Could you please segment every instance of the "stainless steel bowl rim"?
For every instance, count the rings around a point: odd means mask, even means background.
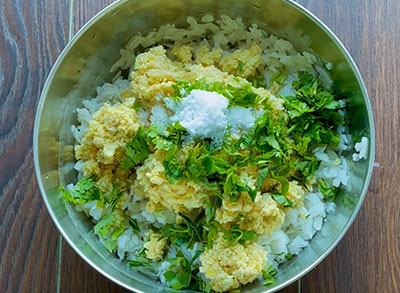
[[[333,250],[344,236],[354,221],[360,209],[365,197],[372,174],[375,152],[375,131],[371,105],[366,88],[359,71],[354,61],[347,50],[335,34],[320,20],[315,15],[305,8],[292,0],[281,0],[296,8],[306,15],[312,20],[330,36],[343,53],[353,70],[355,74],[363,94],[366,104],[368,115],[368,121],[370,125],[369,158],[369,164],[368,171],[363,189],[360,195],[360,198],[351,216],[344,227],[340,235],[325,252],[306,269],[300,272],[292,278],[287,280],[278,286],[265,292],[275,292],[285,287],[303,276],[316,266]],[[84,25],[73,37],[67,44],[57,59],[50,72],[42,91],[37,110],[34,124],[33,143],[33,151],[35,171],[40,191],[48,211],[54,223],[64,238],[75,251],[90,265],[99,272],[121,286],[132,291],[132,288],[115,278],[107,274],[80,251],[57,220],[51,208],[44,189],[39,168],[38,145],[39,123],[42,111],[42,107],[55,73],[64,57],[70,49],[76,42],[97,20],[101,18],[124,1],[120,0],[111,4],[99,12]],[[136,289],[135,292],[143,292]]]

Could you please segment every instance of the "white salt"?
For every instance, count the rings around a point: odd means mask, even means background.
[[[231,126],[231,132],[234,134],[238,134],[242,130],[246,131],[253,127],[256,119],[254,114],[252,110],[248,108],[239,107],[235,106],[236,107],[233,107],[229,110],[227,115],[228,125]]]
[[[168,115],[163,107],[159,106],[154,106],[151,111],[151,123],[153,124],[166,125],[169,123],[169,119]]]
[[[214,140],[222,140],[228,126],[227,115],[228,110],[227,108],[229,103],[228,99],[218,93],[199,90],[193,90],[187,97],[183,98],[177,106],[174,114],[171,119],[172,122],[179,122],[188,132],[190,136],[201,138],[210,138]]]

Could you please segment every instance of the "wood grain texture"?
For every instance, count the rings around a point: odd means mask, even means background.
[[[0,157],[0,220],[0,292],[54,292],[56,288],[58,261],[58,232],[49,217],[37,186],[32,160],[32,135],[34,119],[37,105],[42,87],[54,61],[66,43],[66,35],[68,24],[68,1],[30,1],[17,0],[4,2],[0,0],[0,21],[1,25],[0,38]]]
[[[95,15],[110,4],[117,0],[74,0],[73,11],[73,29],[75,33],[87,22]]]
[[[104,293],[111,292],[115,293],[130,292],[105,277],[94,269],[88,264],[82,260],[80,256],[63,240],[62,247],[62,258],[60,274],[60,293],[81,292],[98,292]]]
[[[350,230],[334,251],[315,269],[301,280],[303,292],[378,292],[400,292],[400,284],[398,279],[400,275],[400,215],[398,211],[400,206],[400,193],[397,187],[400,176],[399,156],[400,157],[399,113],[400,58],[398,52],[400,37],[398,30],[400,26],[400,0],[369,1],[365,0],[350,1],[344,0],[328,1],[300,0],[301,4],[308,8],[324,21],[344,43],[357,64],[366,84],[374,112],[376,135],[376,160],[381,166],[375,168],[367,196],[360,212]]]

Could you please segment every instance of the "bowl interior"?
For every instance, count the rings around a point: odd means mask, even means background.
[[[232,17],[242,17],[246,24],[256,23],[260,27],[292,42],[299,51],[311,51],[317,54],[323,62],[332,62],[331,76],[334,80],[334,90],[348,100],[348,117],[350,117],[350,132],[355,135],[368,136],[370,143],[368,160],[356,162],[352,168],[353,174],[345,192],[357,195],[358,201],[352,209],[344,207],[339,197],[336,211],[328,215],[326,223],[313,239],[308,247],[296,257],[282,265],[278,273],[278,278],[273,287],[265,289],[259,281],[242,288],[244,292],[268,292],[280,289],[309,271],[331,251],[347,230],[361,206],[370,178],[374,154],[374,134],[371,109],[363,83],[357,69],[348,54],[330,31],[306,11],[293,2],[281,0],[250,0],[246,1],[228,0],[213,1],[209,0],[149,0],[143,1],[119,1],[100,13],[79,32],[67,46],[57,61],[45,85],[36,117],[34,145],[35,166],[41,192],[51,215],[58,228],[69,243],[84,259],[99,271],[122,286],[137,291],[173,291],[143,274],[128,270],[126,264],[120,262],[101,245],[91,231],[92,224],[85,216],[66,206],[58,195],[57,186],[76,181],[76,174],[73,170],[73,159],[70,146],[75,145],[70,129],[76,121],[74,110],[82,105],[82,99],[94,94],[97,86],[111,80],[112,76],[109,70],[112,64],[118,59],[119,51],[132,35],[169,23],[184,24],[186,16],[201,16],[208,13],[216,15],[226,14]]]

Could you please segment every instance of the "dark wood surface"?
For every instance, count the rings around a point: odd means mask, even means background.
[[[55,59],[66,43],[70,34],[74,33],[96,13],[113,1],[109,0],[76,0],[72,3],[67,0],[56,1],[50,0],[0,0],[0,158],[0,191],[0,292],[126,292],[102,276],[82,261],[76,253],[61,239],[42,202],[34,174],[32,158],[32,131],[35,112],[41,89]],[[343,42],[357,63],[368,89],[374,112],[376,132],[376,161],[380,164],[374,171],[370,187],[364,204],[352,227],[334,251],[316,268],[284,292],[400,292],[400,192],[397,186],[400,178],[400,125],[399,112],[400,59],[399,55],[400,41],[400,0],[300,0],[299,2],[323,20]]]
[[[47,212],[38,189],[33,166],[32,135],[35,114],[41,90],[52,65],[67,42],[69,19],[69,1],[0,1],[0,7],[0,155],[0,292],[56,292],[57,284],[59,234]]]

